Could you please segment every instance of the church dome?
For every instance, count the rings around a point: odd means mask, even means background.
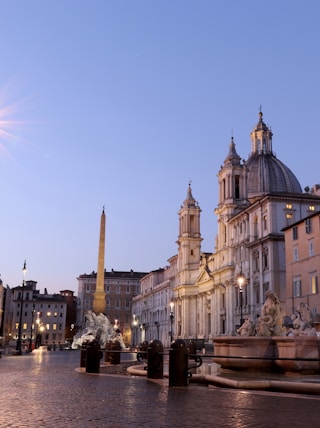
[[[282,162],[278,159],[272,151],[272,132],[262,120],[263,115],[260,110],[258,123],[251,133],[252,151],[247,162],[247,169],[248,173],[247,177],[248,193],[248,198],[267,193],[280,193],[284,192],[291,193],[302,193],[302,189],[298,180],[291,170]]]

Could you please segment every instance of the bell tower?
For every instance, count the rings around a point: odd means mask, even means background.
[[[178,213],[179,217],[179,234],[177,243],[178,245],[178,267],[180,275],[180,285],[185,284],[191,284],[195,282],[192,274],[192,271],[198,272],[199,263],[200,263],[201,242],[202,240],[200,232],[200,216],[201,210],[197,202],[193,197],[190,182],[189,184],[186,198]]]
[[[227,223],[230,217],[240,211],[248,205],[247,194],[247,167],[245,161],[242,161],[235,148],[234,138],[232,137],[229,146],[229,151],[225,160],[218,173],[219,195],[219,202],[215,212],[218,217],[218,241],[217,245],[220,249],[228,244],[227,228]]]

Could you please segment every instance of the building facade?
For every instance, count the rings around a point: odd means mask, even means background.
[[[143,272],[125,271],[115,271],[113,270],[104,272],[104,286],[106,297],[106,312],[105,314],[113,325],[119,328],[122,334],[124,342],[127,346],[132,343],[132,301],[133,297],[140,293],[140,280],[147,274]],[[96,289],[97,273],[93,272],[90,274],[83,274],[78,277],[78,297],[77,320],[77,329],[81,328],[85,323],[85,316],[88,310],[92,310],[93,306],[94,294]]]
[[[133,298],[132,305],[132,345],[136,346],[146,341],[148,342],[154,339],[160,340],[166,347],[169,343],[170,334],[174,334],[173,330],[173,326],[168,324],[170,317],[170,302],[173,302],[173,294],[172,290],[175,284],[177,273],[177,256],[173,256],[169,261],[169,265],[165,268],[152,271],[141,279],[141,293]]]
[[[215,212],[217,216],[218,230],[213,254],[201,252],[200,215],[201,211],[193,195],[189,184],[186,198],[179,211],[178,254],[169,260],[169,266],[162,272],[151,273],[141,281],[141,294],[134,299],[133,312],[141,327],[147,319],[149,330],[157,320],[157,316],[163,314],[163,333],[160,326],[160,337],[166,345],[170,339],[171,321],[175,338],[210,340],[213,336],[234,334],[245,316],[255,319],[259,316],[268,289],[273,290],[279,298],[284,312],[286,307],[286,286],[285,241],[283,228],[292,224],[320,209],[320,197],[316,193],[303,192],[299,182],[291,170],[274,155],[272,144],[273,133],[263,120],[263,115],[260,110],[258,123],[251,132],[251,152],[247,160],[243,160],[237,153],[234,140],[232,137],[227,155],[218,173],[219,200]],[[169,312],[169,304],[172,300],[174,313]],[[166,297],[163,301],[158,295],[158,289]],[[141,337],[148,338],[148,329]],[[151,334],[150,330],[149,339],[158,337]],[[161,302],[166,302],[166,312]]]
[[[21,338],[22,350],[26,350],[31,347],[45,345],[63,345],[65,341],[65,331],[67,308],[67,300],[62,294],[49,294],[45,291],[42,295],[36,287],[38,282],[34,281],[25,281],[23,285],[11,289],[11,304],[10,306],[12,322],[9,329],[6,333],[6,342],[14,347],[19,337],[19,329],[21,334]]]
[[[320,212],[316,211],[303,219],[289,226],[284,229],[286,248],[286,288],[287,292],[286,299],[286,309],[287,313],[294,313],[300,310],[300,305],[307,305],[310,309],[319,331],[320,313],[320,299],[318,281],[320,270]]]

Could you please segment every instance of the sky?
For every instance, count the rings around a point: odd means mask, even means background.
[[[201,208],[202,251],[213,252],[218,225],[214,211],[218,202],[217,174],[228,152],[230,140],[234,137],[238,154],[247,160],[251,149],[250,132],[257,122],[260,105],[266,122],[273,130],[273,149],[277,157],[294,172],[303,188],[320,182],[319,162],[320,66],[320,1],[270,0],[266,2],[251,0],[27,0],[0,0],[0,203],[0,271],[3,284],[12,287],[22,284],[24,259],[28,265],[25,279],[38,281],[38,289],[52,293],[67,289],[77,292],[79,275],[97,270],[100,218],[104,205],[107,219],[105,269],[146,272],[166,266],[170,257],[177,253],[178,211],[186,196],[189,182],[194,196]]]

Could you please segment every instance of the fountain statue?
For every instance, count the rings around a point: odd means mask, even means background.
[[[244,322],[237,330],[238,336],[217,337],[213,339],[214,345],[214,361],[224,368],[236,370],[274,370],[308,372],[320,372],[320,340],[314,327],[310,308],[302,302],[296,312],[289,317],[284,317],[290,320],[290,324],[283,327],[279,299],[273,291],[269,290],[266,293],[266,300],[262,308],[261,313],[255,322],[247,316]]]
[[[107,316],[101,313],[97,315],[92,311],[88,311],[86,315],[86,320],[84,328],[79,331],[73,338],[72,349],[78,349],[84,343],[90,342],[99,337],[99,341],[101,348],[105,348],[107,342],[119,342],[122,348],[125,348],[125,346],[120,330],[114,327],[109,320]]]

